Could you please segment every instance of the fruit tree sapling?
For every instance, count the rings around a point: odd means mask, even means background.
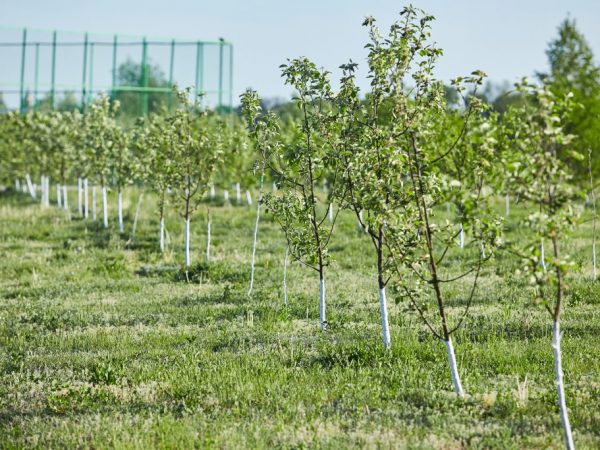
[[[338,173],[340,160],[333,152],[333,148],[327,139],[332,117],[326,105],[333,97],[327,73],[317,69],[316,65],[305,58],[299,58],[282,65],[282,74],[287,84],[294,88],[297,93],[295,100],[301,115],[301,123],[290,125],[291,137],[290,142],[283,142],[279,121],[273,113],[262,114],[259,97],[256,92],[248,91],[242,95],[242,108],[250,133],[260,157],[261,165],[275,178],[278,188],[277,193],[270,192],[265,194],[263,199],[259,199],[259,204],[264,201],[267,210],[272,213],[284,232],[291,257],[317,272],[319,276],[319,312],[321,329],[325,330],[327,325],[326,312],[325,267],[329,265],[328,246],[334,225],[324,226],[328,208],[318,198],[316,192],[323,179],[330,173]],[[331,187],[334,191],[340,187],[335,181]]]
[[[220,124],[211,124],[211,118],[206,111],[199,110],[197,101],[193,104],[189,101],[190,89],[183,91],[177,91],[179,102],[179,107],[167,120],[169,140],[174,152],[173,164],[172,193],[177,207],[185,222],[185,261],[186,273],[191,264],[190,247],[190,221],[193,213],[198,207],[204,194],[208,191],[218,163],[221,157]]]
[[[574,449],[574,444],[566,402],[561,347],[561,318],[568,290],[566,279],[574,264],[567,255],[562,252],[562,246],[578,216],[572,204],[576,197],[571,169],[573,161],[580,161],[584,158],[572,146],[573,136],[565,133],[564,122],[574,107],[570,94],[564,95],[553,94],[548,86],[533,86],[524,79],[517,87],[525,101],[523,107],[511,107],[504,116],[512,136],[519,136],[519,145],[515,145],[514,150],[520,164],[520,170],[513,172],[511,180],[515,192],[528,203],[531,212],[525,222],[534,232],[533,241],[524,245],[520,242],[514,244],[515,252],[520,255],[539,303],[543,305],[552,319],[552,348],[554,360],[555,385],[557,390],[559,412],[567,449]],[[543,239],[551,243],[551,257],[545,261],[546,271],[540,268],[540,251],[537,244]]]

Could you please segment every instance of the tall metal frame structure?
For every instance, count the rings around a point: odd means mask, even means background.
[[[56,106],[56,93],[80,93],[80,106],[83,110],[96,93],[104,92],[114,97],[120,92],[134,92],[140,94],[140,115],[148,114],[148,98],[151,93],[166,93],[170,106],[172,97],[177,50],[183,47],[191,47],[195,49],[195,95],[210,94],[216,98],[215,107],[223,107],[231,109],[233,105],[233,44],[222,39],[215,41],[188,41],[172,39],[149,39],[145,36],[135,37],[127,36],[127,40],[122,40],[119,35],[111,35],[109,39],[103,38],[90,39],[90,33],[84,32],[81,40],[60,41],[61,33],[73,35],[73,32],[50,30],[36,30],[25,28],[19,29],[0,27],[0,31],[20,31],[21,41],[0,42],[0,48],[20,48],[20,61],[3,61],[4,64],[20,64],[18,87],[13,84],[0,81],[0,92],[18,94],[19,102],[18,108],[23,112],[29,109],[27,94],[32,91],[34,98],[34,106],[40,94],[46,93],[52,107]],[[79,86],[71,85],[66,88],[57,88],[57,50],[63,47],[80,47],[83,63],[81,69],[81,82]],[[117,56],[121,47],[139,47],[141,72],[139,77],[140,85],[122,85],[117,83]],[[168,86],[149,86],[148,70],[149,66],[148,46],[169,48],[169,66],[166,71],[168,78]],[[112,50],[111,86],[94,86],[94,50],[103,47],[108,47]],[[45,90],[40,88],[40,49],[50,47],[50,83]],[[33,87],[28,86],[26,79],[28,69],[27,61],[33,51]],[[212,68],[216,73],[216,86],[206,86],[206,71]],[[206,50],[216,48],[218,56],[217,61],[206,61]],[[31,39],[31,32],[50,35],[49,39]]]

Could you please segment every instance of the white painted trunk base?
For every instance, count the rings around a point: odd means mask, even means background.
[[[214,184],[211,184],[210,187],[210,197],[212,200],[215,196],[215,188]]]
[[[380,307],[380,311],[382,330],[383,345],[387,349],[391,347],[391,337],[390,333],[388,315],[386,294],[385,287],[379,290]]]
[[[235,184],[236,194],[236,200],[238,204],[241,203],[241,187],[239,182]]]
[[[283,297],[284,305],[287,305],[287,270],[288,260],[289,250],[289,246],[290,245],[286,246],[286,250],[284,260],[283,280],[282,284],[283,292]]]
[[[143,197],[143,192],[139,194],[138,200],[136,206],[132,228],[132,232],[131,239],[134,240],[135,238],[136,231],[139,214],[141,208]]]
[[[593,265],[592,270],[593,278],[595,281],[598,277],[597,276],[597,272],[596,253],[596,244],[597,243],[593,242],[592,249],[592,263]]]
[[[85,219],[89,219],[89,197],[88,180],[86,177],[83,181],[84,199],[84,215]]]
[[[161,252],[164,252],[165,248],[165,234],[164,217],[160,217],[160,230],[159,234],[160,248]]]
[[[277,191],[277,186],[275,182],[272,182],[272,191],[275,192]]]
[[[555,382],[557,390],[558,398],[559,411],[565,439],[566,449],[571,450],[575,448],[567,409],[564,388],[564,376],[562,366],[562,358],[560,345],[562,336],[560,329],[560,322],[557,321],[553,323],[553,333],[552,346],[554,357]]]
[[[252,204],[252,198],[249,190],[246,190],[246,197],[247,203],[250,207]]]
[[[228,190],[224,190],[223,196],[224,198],[224,202],[227,203],[229,202],[229,192]]]
[[[461,383],[460,377],[457,366],[455,354],[452,341],[449,337],[448,341],[444,341],[446,346],[448,359],[450,367],[452,383],[456,394],[460,397],[464,397],[464,392]]]
[[[188,217],[185,221],[185,264],[186,268],[189,268],[191,264],[190,251],[190,220]]]
[[[26,183],[29,190],[30,195],[35,201],[36,197],[36,190],[32,183],[31,179],[29,174],[26,174]]]
[[[333,206],[330,202],[328,209],[328,215],[330,222],[333,222]]]
[[[103,214],[103,224],[104,228],[108,228],[108,207],[107,190],[106,186],[102,186],[102,194]]]
[[[78,177],[78,212],[80,216],[83,216],[83,202],[82,179]]]
[[[15,179],[15,189],[16,191],[20,191],[21,189],[20,181],[19,179]]]
[[[320,278],[320,288],[319,305],[320,317],[320,321],[321,331],[325,331],[327,326],[326,315],[325,291],[325,283],[324,278]]]
[[[62,193],[60,184],[57,184],[56,187],[56,196],[57,206],[59,209],[62,208]]]
[[[211,235],[211,222],[212,221],[208,220],[207,227],[207,243],[206,254],[206,258],[207,264],[210,260],[210,255]]]
[[[463,226],[461,223],[459,226],[459,246],[462,250],[464,247],[464,242],[465,244],[464,235],[464,231]]]
[[[97,207],[96,192],[97,190],[95,185],[93,185],[92,188],[92,220],[96,221],[97,219]]]
[[[248,294],[250,296],[252,292],[254,283],[255,259],[256,257],[256,250],[258,230],[259,226],[260,208],[260,200],[257,204],[256,220],[253,240],[253,244],[251,264],[250,284]]]
[[[547,269],[546,263],[545,260],[545,251],[543,238],[540,243],[540,263],[544,271],[548,270]]]
[[[123,214],[123,207],[122,196],[122,192],[119,190],[117,197],[117,201],[118,221],[118,229],[120,234],[124,233]]]
[[[67,185],[63,185],[62,187],[63,193],[63,206],[64,210],[68,210],[69,209],[68,196],[68,192]]]

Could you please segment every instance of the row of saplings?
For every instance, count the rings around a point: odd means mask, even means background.
[[[432,72],[441,50],[429,42],[430,17],[408,6],[384,38],[370,17],[363,22],[369,32],[367,67],[371,90],[362,97],[356,81],[357,65],[352,62],[342,65],[338,91],[332,90],[328,74],[306,58],[293,59],[281,66],[283,79],[296,91],[295,100],[302,116],[291,142],[281,136],[278,116],[262,112],[257,92],[249,91],[242,95],[243,116],[260,157],[258,167],[276,178],[279,192],[264,194],[263,202],[279,223],[287,239],[287,254],[319,274],[321,328],[326,329],[325,272],[329,262],[328,247],[339,210],[352,210],[371,241],[376,259],[383,344],[387,349],[391,345],[385,289],[390,282],[411,303],[433,335],[446,345],[453,387],[460,397],[463,393],[451,337],[462,324],[475,293],[481,268],[501,245],[521,259],[535,295],[551,317],[553,325],[552,340],[560,414],[567,448],[574,447],[565,398],[561,354],[560,318],[565,302],[565,278],[573,264],[561,251],[564,238],[573,227],[579,208],[574,207],[578,194],[570,170],[569,158],[583,159],[569,147],[575,137],[564,132],[563,121],[573,107],[571,96],[555,96],[547,86],[535,86],[524,80],[516,86],[523,101],[499,117],[474,96],[485,75],[478,71],[451,82],[464,101],[464,108],[449,108],[442,83],[433,79]],[[492,211],[492,194],[499,192],[512,193],[530,210],[525,224],[532,238],[513,243],[502,242],[503,218]],[[451,322],[447,316],[448,286],[454,283],[469,284],[462,314]],[[450,253],[457,240],[462,248],[466,232],[471,236],[471,248],[464,251],[460,274]],[[453,224],[439,211],[445,205],[454,205],[458,213]],[[315,193],[325,178],[328,186],[327,202],[323,206]],[[426,314],[423,299],[432,299],[437,307],[435,317]],[[334,203],[338,208],[332,222],[327,220]],[[544,252],[544,242],[550,243],[550,251]]]
[[[40,149],[54,147],[55,163],[64,176],[69,167],[93,167],[100,178],[106,212],[106,181],[112,176],[118,193],[119,225],[122,232],[121,190],[134,169],[159,196],[160,244],[164,250],[164,205],[169,195],[185,220],[185,265],[190,266],[190,218],[215,181],[215,174],[229,153],[231,166],[243,167],[243,157],[225,149],[249,145],[257,155],[253,169],[260,179],[261,198],[257,205],[249,296],[253,289],[256,245],[261,205],[273,214],[287,238],[285,266],[289,257],[318,273],[320,324],[326,330],[325,272],[330,263],[328,248],[340,210],[353,211],[372,245],[377,272],[383,345],[391,347],[386,290],[388,284],[409,300],[433,335],[446,345],[453,387],[459,396],[464,396],[451,337],[467,316],[482,268],[501,246],[520,257],[535,296],[550,314],[553,325],[552,342],[560,415],[568,448],[574,448],[565,400],[560,344],[560,320],[565,301],[565,280],[573,263],[561,251],[563,242],[576,221],[579,210],[574,207],[578,194],[569,169],[569,158],[583,158],[569,148],[574,137],[564,132],[563,119],[574,106],[569,96],[557,96],[546,86],[534,86],[524,81],[517,85],[522,101],[499,117],[474,95],[486,75],[478,71],[451,82],[464,102],[464,108],[448,107],[443,84],[433,78],[433,69],[442,51],[429,41],[431,17],[408,6],[386,36],[382,36],[371,17],[363,22],[369,33],[367,67],[371,90],[362,96],[357,84],[357,63],[342,64],[339,90],[332,90],[328,73],[305,58],[291,60],[281,68],[284,79],[295,91],[300,120],[283,123],[273,112],[262,112],[258,94],[249,90],[241,96],[246,133],[189,103],[189,91],[179,91],[180,107],[175,113],[157,115],[140,121],[127,136],[117,124],[109,99],[103,98],[93,104],[79,126],[70,126],[62,133],[48,133],[50,142],[36,141]],[[509,193],[531,210],[525,224],[529,237],[513,243],[502,240],[503,219],[491,207],[498,191],[506,194],[508,208]],[[451,284],[469,285],[460,316],[449,321],[447,305]],[[23,174],[31,164],[20,151],[10,168],[13,174]],[[457,240],[463,248],[467,233],[471,243],[461,252],[461,273],[451,255]],[[263,191],[264,175],[273,178],[277,189]],[[451,222],[442,210],[451,204],[457,212]],[[35,163],[43,173],[45,152],[41,150]],[[435,303],[435,317],[428,313],[425,305],[429,299]],[[326,200],[316,192],[326,184]],[[594,276],[595,280],[595,248],[593,244]]]

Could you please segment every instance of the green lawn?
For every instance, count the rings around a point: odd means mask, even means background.
[[[255,207],[211,205],[213,243],[211,264],[204,264],[206,218],[204,205],[193,219],[192,257],[196,263],[187,281],[179,266],[183,259],[183,221],[173,213],[168,216],[169,250],[162,256],[158,248],[158,224],[153,196],[146,194],[135,242],[128,242],[137,193],[130,191],[125,199],[127,236],[120,238],[116,231],[114,193],[111,197],[111,230],[52,208],[44,210],[23,194],[0,193],[0,448],[363,448],[560,448],[563,444],[554,386],[550,320],[544,310],[534,303],[526,281],[514,273],[520,264],[504,252],[485,267],[469,318],[454,340],[466,398],[462,401],[453,394],[444,345],[433,339],[405,301],[389,293],[392,349],[386,353],[381,345],[375,259],[370,243],[351,215],[342,215],[330,247],[334,261],[326,274],[329,330],[323,334],[318,327],[318,275],[296,263],[288,269],[288,306],[283,305],[281,284],[285,242],[276,225],[266,213],[261,219],[254,294],[247,297]],[[563,325],[563,360],[568,404],[577,448],[600,448],[600,284],[590,281],[590,222],[580,228],[568,245],[581,270],[572,278]],[[469,279],[446,292],[452,297],[450,313],[457,317]],[[449,260],[458,271],[466,253],[477,250],[454,248]],[[516,216],[507,223],[511,240],[524,237]]]

